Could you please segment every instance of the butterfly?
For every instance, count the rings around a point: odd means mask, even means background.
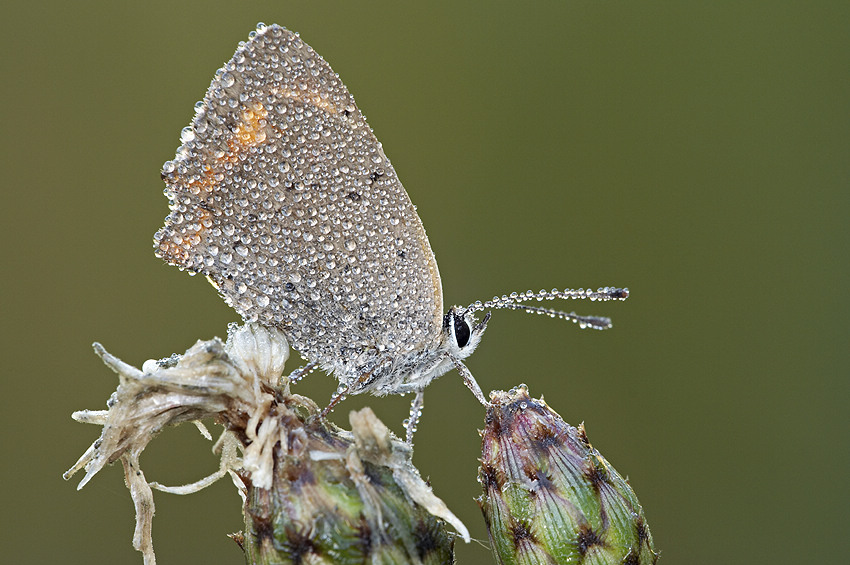
[[[523,302],[561,298],[624,300],[629,290],[611,287],[596,290],[557,290],[512,294],[444,311],[441,280],[435,257],[417,212],[375,136],[344,84],[324,59],[294,33],[278,25],[260,25],[216,74],[190,125],[183,129],[176,156],[161,169],[171,212],[154,238],[155,254],[174,266],[206,276],[225,300],[246,321],[279,328],[308,364],[290,375],[293,381],[319,367],[340,382],[326,413],[347,395],[367,392],[378,395],[415,393],[407,424],[407,441],[412,441],[428,384],[454,367],[481,404],[488,404],[476,381],[462,361],[474,351],[486,329],[490,312],[479,321],[475,313],[500,308],[523,310],[571,320],[585,327],[603,329],[611,326],[608,318],[584,316],[528,305]]]

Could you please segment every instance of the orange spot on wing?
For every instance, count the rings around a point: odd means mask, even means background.
[[[313,106],[331,114],[337,114],[338,112],[336,108],[328,99],[317,92],[306,91],[302,92],[291,89],[280,89],[275,92],[281,96],[302,102]]]
[[[240,116],[240,120],[228,142],[228,152],[216,159],[210,164],[204,164],[200,178],[180,179],[175,184],[179,191],[195,195],[202,202],[215,191],[218,183],[216,170],[221,170],[224,164],[237,162],[241,153],[266,141],[266,119],[269,113],[261,103],[254,103],[251,108],[244,109]],[[200,206],[194,206],[192,212],[196,217],[194,221],[177,229],[175,225],[167,230],[167,236],[159,243],[158,254],[169,263],[181,266],[188,266],[190,259],[190,253],[193,248],[200,244],[207,230],[212,224],[213,214]]]
[[[173,229],[167,229],[167,236],[159,242],[158,255],[169,263],[180,266],[186,266],[189,261],[191,249],[201,242],[202,235],[212,223],[212,213],[199,207],[195,212],[197,219],[180,231]]]
[[[256,146],[264,142],[267,135],[265,129],[268,112],[261,103],[255,103],[252,109],[245,109],[241,115],[241,121],[234,132],[233,138],[228,143],[231,150],[229,154],[224,157],[234,161],[236,155],[241,150]]]
[[[217,177],[228,163],[235,163],[239,161],[239,156],[247,151],[264,143],[269,135],[272,126],[267,121],[268,111],[263,104],[255,101],[247,106],[238,116],[239,120],[231,136],[227,141],[227,152],[203,165],[203,170],[199,178],[181,178],[171,183],[175,193],[180,192],[191,194],[203,202],[217,189],[218,181]],[[190,266],[192,248],[200,244],[207,230],[213,223],[213,213],[196,204],[191,211],[196,216],[196,220],[186,225],[166,225],[165,236],[160,242],[158,248],[158,255],[169,263],[179,266]],[[327,97],[313,90],[300,91],[291,89],[277,91],[278,95],[307,104],[331,114],[338,114],[337,110]],[[192,264],[191,270],[197,270],[198,266]]]
[[[205,165],[203,175],[200,179],[192,179],[185,183],[188,192],[195,195],[206,194],[212,193],[216,184],[215,175],[212,169],[209,165]]]

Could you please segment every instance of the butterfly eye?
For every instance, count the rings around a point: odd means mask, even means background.
[[[459,348],[465,347],[469,341],[471,333],[470,327],[462,315],[453,314],[454,322],[454,333],[456,342]]]

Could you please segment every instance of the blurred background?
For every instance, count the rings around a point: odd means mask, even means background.
[[[850,162],[850,4],[843,2],[544,2],[230,2],[193,0],[181,2],[16,2],[2,18],[2,227],[9,239],[2,247],[3,384],[3,561],[9,563],[142,563],[131,546],[134,512],[119,465],[107,468],[79,493],[61,477],[100,432],[70,419],[72,410],[103,408],[118,379],[91,351],[95,339],[131,365],[183,351],[197,340],[223,335],[236,316],[201,277],[190,277],[154,258],[151,239],[168,211],[159,174],[214,74],[260,20],[295,29],[341,75],[374,129],[423,219],[439,262],[447,304],[465,304],[515,290],[622,285],[633,293],[626,303],[565,303],[567,309],[613,317],[615,328],[606,332],[582,331],[570,324],[508,311],[495,312],[484,341],[468,364],[485,391],[525,383],[570,422],[585,422],[590,440],[631,483],[639,496],[664,563],[825,563],[846,561],[848,505],[848,229]],[[490,563],[486,532],[476,503],[479,438],[484,412],[453,372],[429,387],[414,462],[479,541],[457,547],[459,564]],[[227,479],[194,496],[155,495],[154,543],[160,563],[242,563],[242,554],[225,534],[242,528],[239,497]],[[214,471],[218,462],[193,426],[182,426],[157,437],[141,459],[147,478],[170,484],[187,483]],[[333,416],[344,424],[349,410],[368,404],[400,434],[409,398],[357,398],[346,401]],[[297,387],[321,403],[329,399],[336,382],[317,372]]]

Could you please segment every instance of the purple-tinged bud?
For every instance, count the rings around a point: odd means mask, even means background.
[[[643,565],[655,563],[657,559],[652,539],[643,511],[632,488],[589,442],[582,426],[576,428],[569,425],[543,401],[530,398],[526,387],[522,385],[510,391],[492,393],[482,437],[482,455],[479,479],[485,493],[478,499],[486,521],[493,550],[500,564],[572,563],[619,564]]]

